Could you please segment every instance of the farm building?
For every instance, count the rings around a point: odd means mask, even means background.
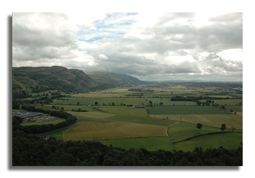
[[[146,108],[146,106],[142,105],[133,105],[133,108]]]

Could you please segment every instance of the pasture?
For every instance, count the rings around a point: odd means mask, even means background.
[[[171,101],[171,98],[146,98],[149,103],[149,99],[150,101],[151,99],[153,106],[154,104],[159,105],[161,101],[163,104],[164,105],[197,105],[197,103],[196,102],[188,101]]]
[[[66,120],[64,119],[58,118],[57,120],[49,121],[46,122],[42,121],[27,122],[25,122],[23,121],[20,125],[24,126],[35,125],[41,125],[50,124],[54,124],[54,125],[62,122]]]
[[[73,140],[94,140],[115,139],[125,138],[144,137],[157,137],[164,136],[166,135],[164,126],[160,126],[144,124],[131,123],[127,122],[122,122],[118,121],[118,122],[105,123],[95,122],[82,122],[76,127],[62,132],[64,140],[64,141]]]
[[[93,103],[97,100],[103,99],[99,97],[76,97],[74,98],[67,98],[59,99],[55,99],[52,104],[59,105],[77,105],[78,102],[79,104],[80,105],[84,105],[95,104]]]
[[[136,116],[147,116],[147,112],[146,109],[142,108],[137,108],[122,106],[102,106],[100,107],[95,107],[98,109],[104,112],[115,114],[121,115]]]
[[[214,102],[214,104],[225,105],[239,105],[240,101],[242,104],[242,99],[223,99],[221,100],[213,100]],[[206,102],[206,100],[199,100],[202,102]]]
[[[153,106],[152,109],[149,109],[149,114],[156,115],[157,115],[164,114],[162,115],[171,114],[183,115],[198,114],[228,114],[227,112],[219,108],[211,106],[166,106],[162,105],[164,106]]]
[[[124,98],[124,100],[122,102],[123,104],[128,105],[147,105],[148,103],[145,98]]]
[[[168,118],[168,120],[171,120],[181,122],[181,121],[184,122],[195,124],[200,123],[206,126],[215,127],[221,128],[221,124],[226,124],[226,127],[230,129],[232,127],[237,128],[235,129],[241,130],[242,128],[242,118],[239,117],[231,114],[206,114],[204,115],[150,115],[150,117],[163,119],[164,118]]]
[[[72,111],[73,109],[76,110],[80,109],[85,110],[91,112],[96,110],[92,107],[90,107],[86,105],[44,105],[50,108],[52,108],[52,106],[58,107],[60,111],[63,106],[64,110],[65,111]]]
[[[142,138],[131,138],[121,139],[103,140],[97,140],[103,144],[110,146],[111,145],[115,147],[119,147],[128,150],[131,148],[139,149],[140,148],[145,148],[150,151],[155,151],[159,149],[168,150],[166,151],[171,151],[173,150],[173,146],[171,140],[167,137],[146,137]]]
[[[76,112],[68,111],[68,113],[69,113],[77,117],[77,118],[84,117],[92,118],[101,119],[105,119],[116,115],[114,114],[99,112]]]
[[[94,104],[96,100],[98,103],[98,105],[113,105],[111,104],[117,105],[121,105],[122,102],[124,98],[102,98],[104,99],[95,100],[93,104]]]
[[[182,142],[181,142],[174,144],[174,149],[176,150],[189,151],[193,151],[195,147],[202,147],[203,149],[204,150],[209,149],[218,148],[221,146],[226,149],[237,149],[240,145],[241,147],[242,138],[242,134],[238,133],[225,133],[223,134],[207,135],[195,138]]]
[[[50,134],[41,135],[41,137],[43,137],[48,136],[53,137],[57,139],[63,139],[62,132],[63,131],[59,131],[59,132],[50,133]]]

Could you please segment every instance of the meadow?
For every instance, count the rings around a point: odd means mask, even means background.
[[[171,101],[171,98],[148,98],[145,100],[150,101],[150,99],[153,105],[155,105],[153,104],[159,105],[161,101],[163,104],[164,105],[197,105],[197,103],[196,102],[188,101]]]
[[[142,108],[136,108],[124,106],[114,106],[116,107],[108,106],[104,106],[100,107],[95,107],[98,109],[104,112],[116,114],[122,115],[135,116],[146,116],[148,115],[146,109]]]
[[[107,123],[95,122],[81,122],[77,127],[61,132],[63,133],[63,137],[65,141],[72,140],[92,140],[113,139],[127,138],[138,137],[162,136],[165,136],[165,127],[163,126],[150,125],[146,124],[141,124],[125,122],[118,121],[118,122]]]
[[[42,121],[27,122],[22,122],[21,124],[22,126],[37,125],[38,125],[53,124],[54,124],[54,125],[62,122],[66,120],[64,119],[58,118],[57,120],[49,121],[46,122]]]
[[[152,109],[149,109],[149,114],[157,114],[155,115],[164,114],[175,114],[180,115],[180,114],[184,115],[188,114],[228,114],[227,112],[219,108],[214,107],[210,106],[166,106],[162,105],[164,106],[153,106]]]

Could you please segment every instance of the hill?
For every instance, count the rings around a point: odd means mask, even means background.
[[[94,80],[97,84],[97,89],[101,89],[117,87],[122,86],[131,86],[144,84],[146,82],[141,81],[138,79],[134,77],[124,74],[118,74],[109,72],[95,71],[90,71],[85,73]]]
[[[77,92],[85,92],[90,91],[90,89],[96,86],[92,79],[81,70],[71,69],[70,70],[64,67],[56,66],[51,67],[18,67],[20,68],[14,67],[12,69],[12,88],[13,92],[20,92],[25,90],[29,92],[35,92],[33,93],[42,92],[48,90],[60,90],[66,93]]]
[[[64,67],[58,66],[54,66],[50,67],[12,67],[12,90],[14,98],[22,98],[27,97],[29,93],[36,93],[43,92],[49,90],[58,90],[62,91],[66,93],[74,93],[85,92],[104,89],[122,86],[132,86],[141,84],[145,83],[136,78],[128,75],[122,74],[117,74],[109,72],[97,72],[99,71],[91,72],[84,72],[80,70],[74,69],[68,69]]]

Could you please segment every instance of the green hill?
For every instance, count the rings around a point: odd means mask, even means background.
[[[128,75],[122,74],[117,74],[109,72],[84,72],[80,70],[74,69],[68,69],[64,67],[56,66],[50,67],[12,67],[12,89],[14,98],[22,98],[26,97],[30,93],[36,93],[43,92],[49,90],[59,90],[66,93],[72,93],[85,92],[116,87],[123,86],[132,86],[136,85],[143,84],[143,82],[134,77]]]
[[[144,82],[134,77],[124,74],[118,74],[109,72],[95,71],[86,72],[86,74],[90,77],[96,82],[98,86],[96,87],[99,89],[110,88],[122,86],[131,86],[143,84]]]
[[[90,91],[90,89],[96,86],[92,79],[81,70],[72,69],[68,70],[67,68],[56,66],[51,67],[18,67],[20,68],[14,67],[12,69],[12,81],[13,85],[12,88],[14,92],[19,92],[23,90],[34,92],[40,92],[48,90],[60,90],[66,93],[77,92],[83,92]]]

